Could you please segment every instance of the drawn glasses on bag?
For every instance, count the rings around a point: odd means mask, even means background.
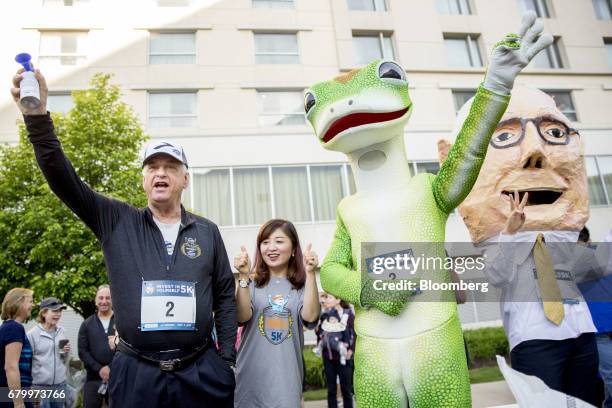
[[[512,147],[521,143],[524,138],[527,123],[530,122],[535,126],[541,139],[547,144],[552,145],[568,145],[571,139],[570,136],[573,134],[580,136],[577,130],[569,126],[552,116],[542,116],[534,118],[512,118],[499,123],[491,139],[490,143],[494,148],[501,149]]]

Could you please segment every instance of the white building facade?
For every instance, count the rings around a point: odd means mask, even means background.
[[[451,139],[456,110],[469,98],[483,79],[491,48],[504,34],[518,30],[522,10],[534,9],[555,39],[554,47],[539,56],[520,76],[517,82],[549,91],[585,139],[591,208],[590,227],[594,241],[602,238],[612,225],[612,4],[607,0],[131,0],[4,0],[0,6],[3,21],[0,32],[7,41],[0,45],[4,59],[0,71],[8,87],[0,96],[0,142],[15,142],[18,113],[8,92],[9,82],[17,67],[8,59],[20,52],[30,52],[47,78],[50,90],[49,110],[63,112],[71,107],[70,91],[86,88],[91,75],[97,72],[111,72],[151,138],[171,138],[183,144],[190,162],[191,186],[183,198],[186,206],[219,224],[230,258],[245,244],[252,252],[259,224],[273,217],[294,220],[304,244],[309,243],[323,257],[333,237],[336,204],[354,191],[354,183],[344,155],[322,149],[304,118],[302,91],[310,85],[381,58],[392,58],[406,68],[414,111],[405,133],[407,154],[414,173],[438,170],[436,144],[439,138]],[[462,320],[466,324],[494,321],[500,317],[496,304],[461,305]],[[469,235],[461,219],[454,213],[447,225],[447,241],[469,241]]]

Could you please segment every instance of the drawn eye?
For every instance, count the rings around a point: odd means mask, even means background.
[[[496,142],[504,142],[508,140],[512,137],[512,134],[506,132],[497,136],[495,139]]]
[[[494,147],[499,148],[503,148],[512,146],[517,143],[520,139],[521,135],[520,122],[517,129],[511,125],[507,125],[505,128],[499,129],[494,133],[491,139],[491,143]]]
[[[316,101],[314,94],[310,92],[305,93],[304,106],[306,115],[315,105]]]
[[[566,133],[562,129],[558,128],[551,128],[546,131],[546,134],[555,138],[561,138],[565,137]]]
[[[382,80],[384,78],[401,80],[405,81],[406,79],[405,71],[398,64],[391,62],[385,62],[380,65],[379,70],[379,76]]]
[[[569,142],[569,138],[570,130],[567,125],[557,121],[553,120],[543,120],[539,126],[539,130],[541,135],[548,143],[555,144],[566,144]]]

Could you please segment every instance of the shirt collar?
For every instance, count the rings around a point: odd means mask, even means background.
[[[481,244],[477,246],[482,247],[487,247],[501,243],[525,243],[525,245],[519,245],[516,248],[515,259],[519,265],[524,262],[531,253],[538,234],[543,233],[545,242],[577,242],[578,238],[579,232],[575,231],[520,231],[512,235],[506,235],[501,233],[486,240]],[[527,243],[531,243],[533,245],[526,245]]]
[[[191,213],[187,212],[183,205],[181,203],[181,227],[185,227],[195,222],[195,218]],[[155,222],[152,212],[148,206],[144,209],[147,218],[150,222],[154,224]]]

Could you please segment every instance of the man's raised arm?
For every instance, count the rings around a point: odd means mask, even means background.
[[[88,225],[100,240],[111,230],[118,217],[118,208],[125,204],[105,197],[95,192],[85,183],[79,177],[63,151],[54,129],[53,122],[46,108],[48,89],[44,76],[37,69],[35,74],[40,86],[40,107],[33,109],[26,109],[19,103],[21,75],[24,69],[20,69],[13,78],[12,96],[23,115],[29,139],[32,143],[38,164],[52,191],[81,219]]]

